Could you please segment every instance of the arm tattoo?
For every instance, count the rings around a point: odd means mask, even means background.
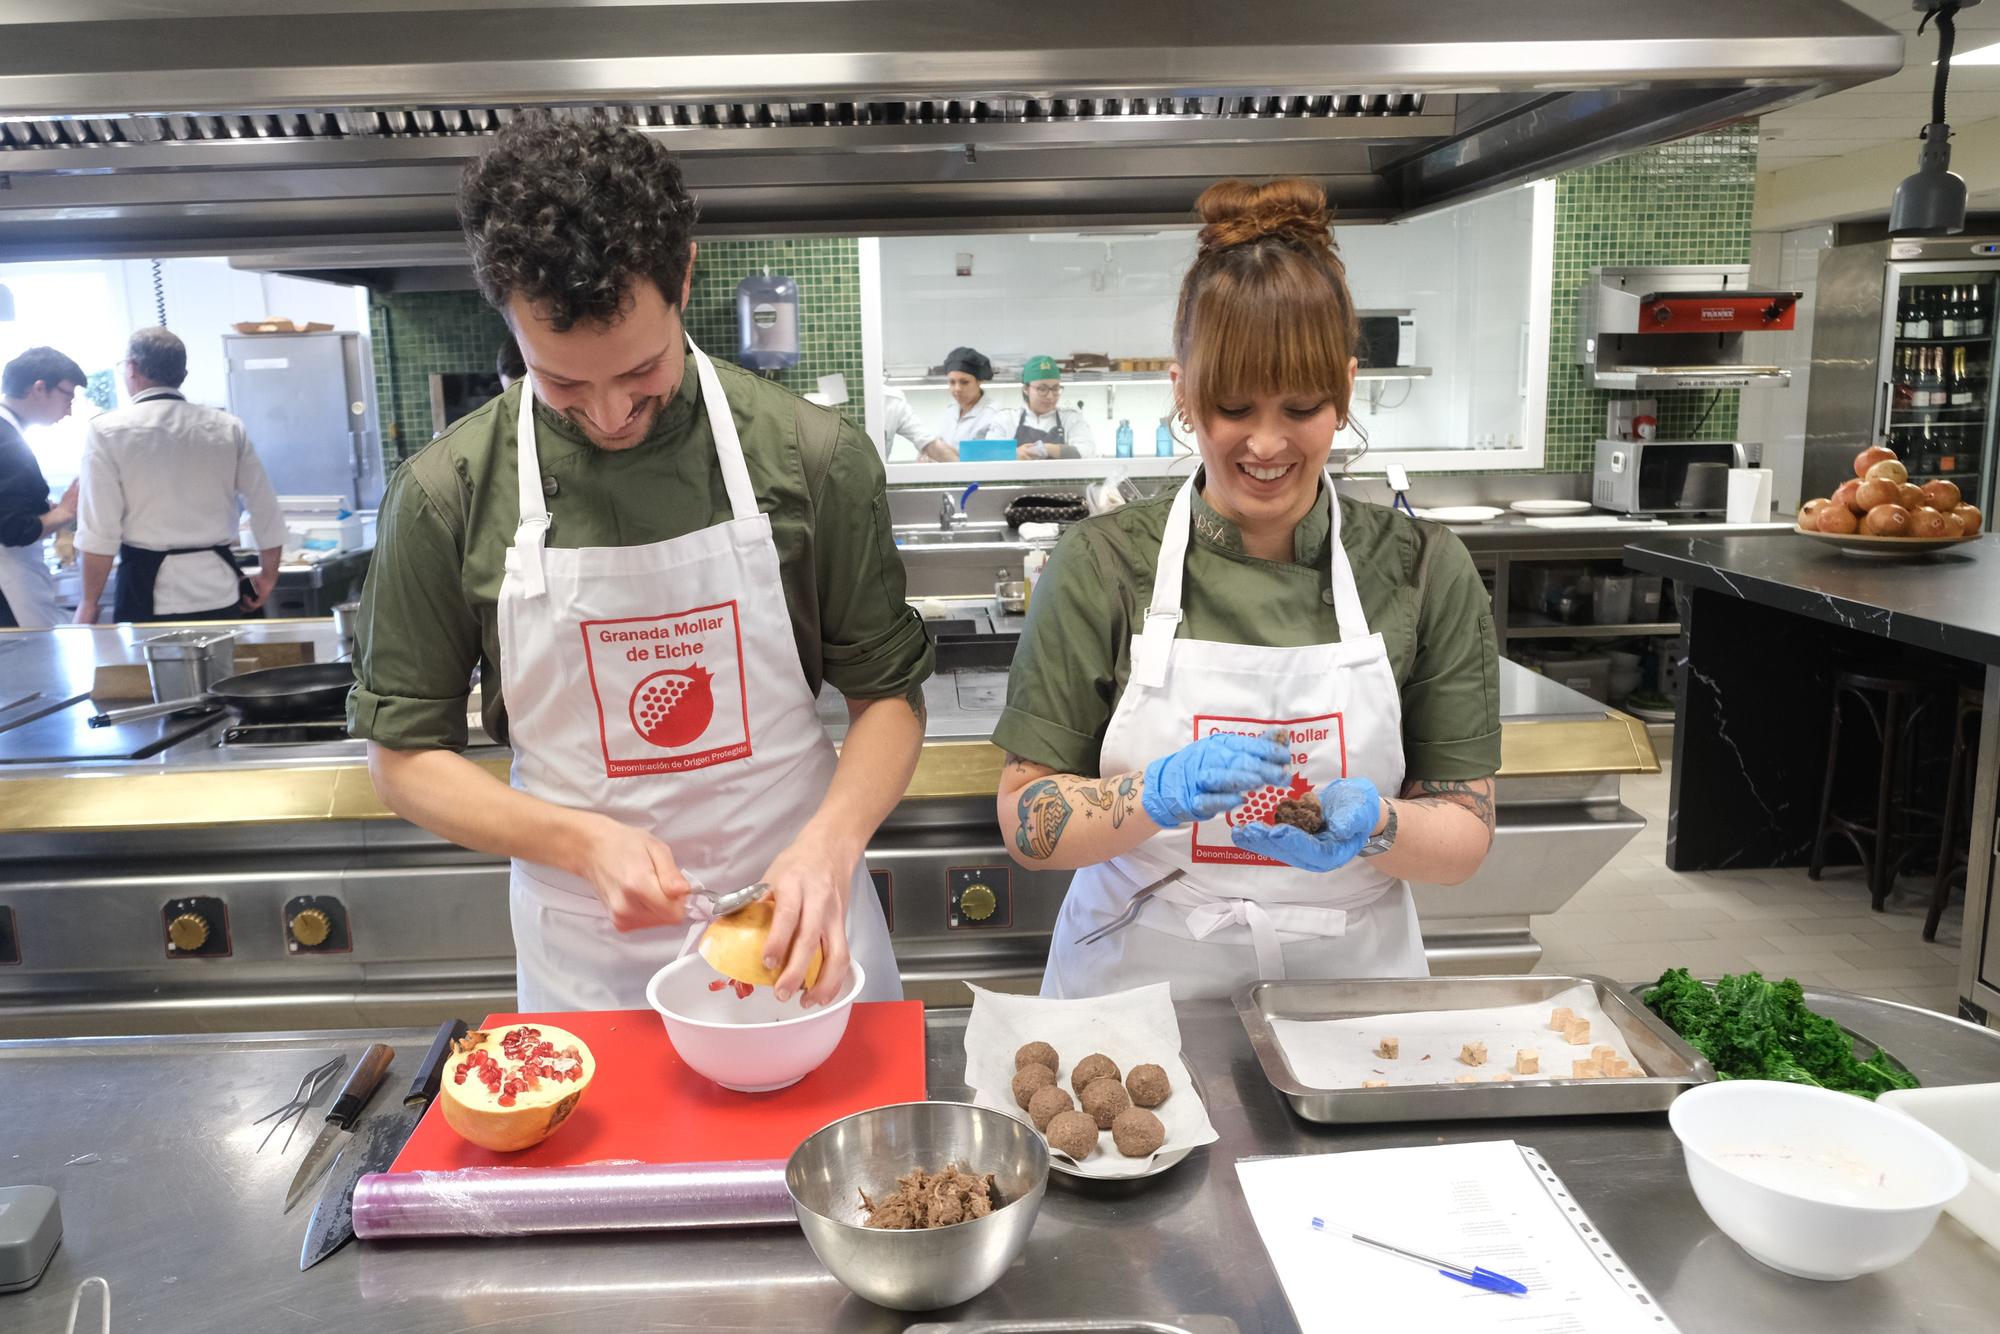
[[[1054,780],[1043,778],[1029,784],[1020,792],[1016,844],[1023,855],[1036,860],[1045,860],[1053,854],[1072,813],[1072,806]]]
[[[1108,812],[1114,829],[1120,828],[1138,802],[1138,779],[1136,774],[1125,774],[1116,779],[1107,779],[1079,785],[1077,795],[1090,807],[1100,811]],[[1085,809],[1084,814],[1086,820],[1092,818],[1091,810]]]
[[[1402,796],[1416,804],[1436,806],[1457,806],[1477,816],[1491,833],[1496,824],[1492,779],[1471,781],[1450,781],[1416,780],[1405,785]]]

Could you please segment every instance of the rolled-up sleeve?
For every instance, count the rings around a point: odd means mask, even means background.
[[[934,670],[934,652],[917,613],[906,603],[906,575],[895,547],[881,459],[867,437],[850,423],[841,426],[824,485],[815,504],[814,550],[824,679],[847,698],[865,700],[911,696]]]
[[[397,750],[462,749],[468,741],[466,707],[472,673],[481,653],[481,624],[463,592],[460,544],[405,464],[391,481],[379,515],[377,546],[363,588],[353,661],[357,680],[348,702],[349,732]]]
[[[78,521],[74,540],[77,548],[89,555],[116,556],[123,541],[125,502],[123,481],[115,455],[93,422],[87,429],[78,487]]]
[[[1470,781],[1495,775],[1501,762],[1497,640],[1490,597],[1468,552],[1456,537],[1446,534],[1434,539],[1424,561],[1414,664],[1401,693],[1406,778],[1413,780]]]
[[[239,426],[236,489],[251,519],[253,537],[259,550],[285,546],[288,530],[273,487],[247,435]]]
[[[1082,530],[1073,530],[1057,544],[1035,585],[1024,630],[1011,665],[1006,704],[993,732],[993,743],[1008,753],[1062,772],[1098,775],[1103,741],[1118,695],[1116,602],[1111,583]]]

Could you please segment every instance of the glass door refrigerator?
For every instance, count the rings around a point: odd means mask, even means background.
[[[1946,480],[1957,484],[1965,500],[1992,514],[1996,482],[1995,404],[1996,284],[2000,282],[2000,236],[1887,241],[1832,248],[1822,256],[1813,333],[1813,353],[1802,480],[1804,497],[1823,496],[1852,475],[1852,457],[1870,443],[1886,444],[1904,461],[1913,481]]]

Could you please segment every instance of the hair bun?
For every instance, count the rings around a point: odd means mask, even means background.
[[[1205,224],[1199,235],[1198,246],[1203,253],[1249,244],[1270,236],[1332,257],[1336,251],[1330,232],[1331,213],[1323,189],[1311,181],[1297,176],[1261,183],[1232,179],[1216,183],[1203,192],[1196,206]]]

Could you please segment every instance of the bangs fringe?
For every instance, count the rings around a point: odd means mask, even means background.
[[[1346,293],[1318,263],[1292,253],[1286,262],[1228,266],[1203,283],[1178,324],[1193,335],[1179,351],[1185,408],[1196,420],[1207,421],[1224,402],[1235,406],[1255,397],[1281,395],[1328,399],[1343,406],[1343,422],[1351,410],[1349,363],[1355,343],[1354,315]]]

